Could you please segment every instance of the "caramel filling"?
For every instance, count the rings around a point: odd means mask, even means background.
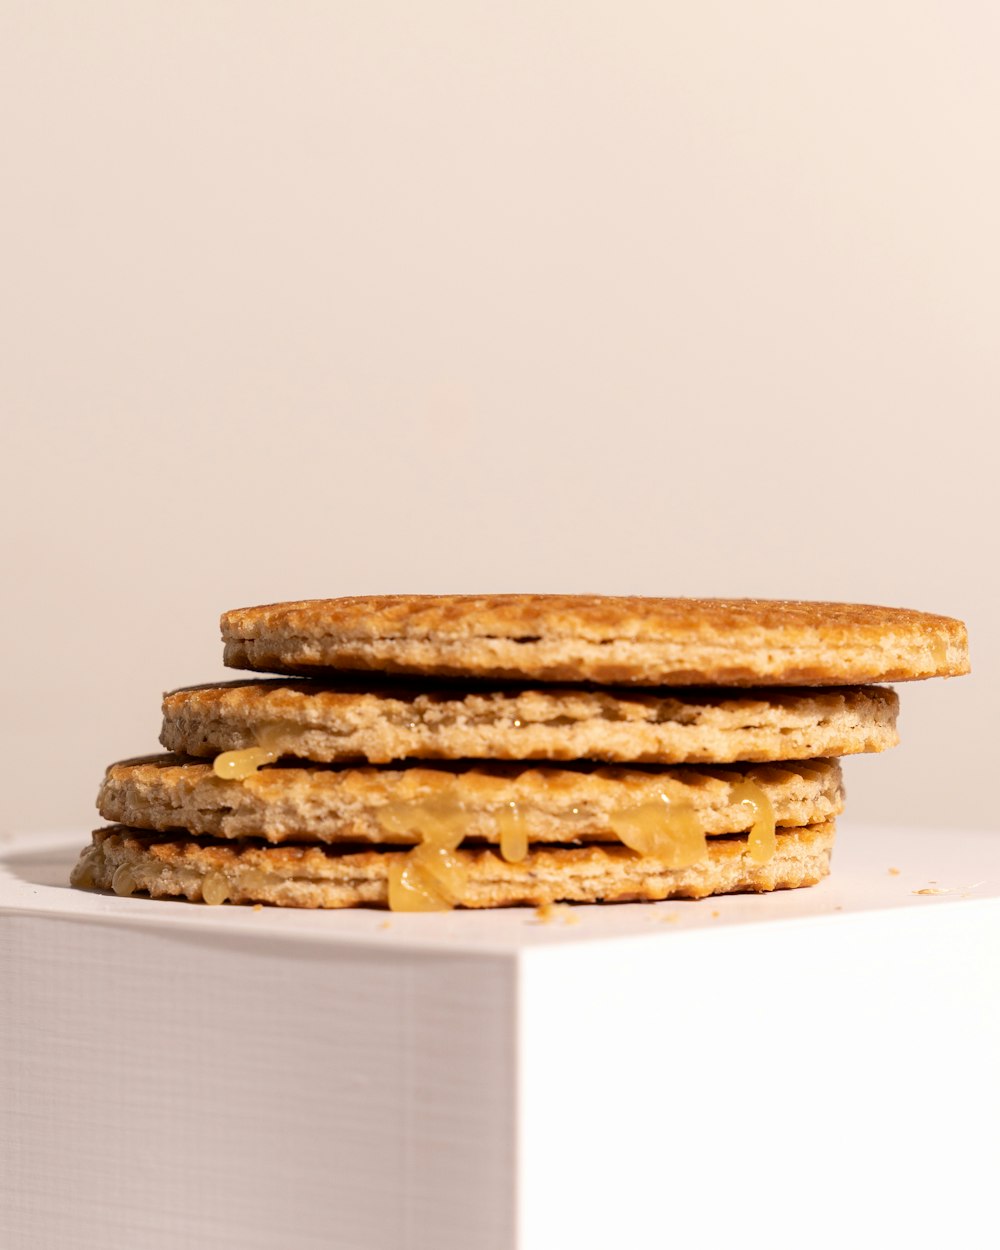
[[[706,838],[691,804],[683,801],[675,803],[662,793],[660,799],[612,812],[608,819],[611,828],[624,844],[641,855],[658,858],[672,869],[690,866],[704,858],[707,852]]]
[[[122,863],[115,871],[112,878],[112,889],[118,896],[130,896],[136,889],[138,884],[129,866]]]
[[[229,888],[225,877],[217,871],[212,871],[205,875],[201,884],[202,900],[209,905],[218,905],[224,902],[229,896]]]
[[[447,796],[422,800],[389,802],[378,813],[379,822],[388,833],[418,835],[421,842],[409,852],[393,854],[389,864],[389,907],[395,911],[437,911],[450,909],[461,901],[469,875],[458,850],[468,822],[460,804]],[[659,800],[613,811],[607,819],[611,829],[626,846],[641,855],[656,857],[671,869],[687,867],[706,857],[706,840],[693,807],[687,802],[673,802],[664,794]],[[509,801],[495,816],[501,856],[508,862],[517,863],[526,859],[529,850],[528,819],[515,801]]]
[[[445,845],[424,842],[404,855],[394,855],[389,862],[388,902],[392,911],[449,911],[460,902],[467,878],[467,871],[460,857]]]
[[[386,831],[396,834],[417,834],[421,842],[410,851],[392,856],[389,866],[389,907],[395,911],[436,911],[450,909],[461,901],[467,882],[467,870],[457,850],[465,834],[467,819],[462,806],[450,797],[415,801],[401,801],[388,803],[378,813],[379,822]],[[511,800],[496,816],[501,856],[509,862],[522,861],[528,853],[527,823],[517,804]]]
[[[390,856],[388,892],[390,909],[394,911],[448,911],[460,901],[467,878],[466,869],[456,851],[464,835],[464,814],[457,804],[447,798],[418,801],[397,801],[385,805],[377,816],[386,832],[419,834],[421,842],[409,852]]]
[[[467,819],[462,806],[453,799],[446,796],[424,800],[389,802],[378,812],[379,822],[388,833],[418,835],[421,841],[414,849],[390,860],[389,885],[390,909],[395,910],[443,910],[454,906],[462,897],[468,874],[457,851],[466,831]],[[508,862],[520,862],[528,853],[527,820],[515,801],[509,801],[495,816],[501,856]]]
[[[497,814],[497,823],[500,835],[500,852],[505,861],[514,863],[522,861],[528,853],[528,842],[527,823],[516,802],[512,801]]]
[[[283,732],[278,726],[269,727],[265,726],[257,734],[257,745],[247,748],[224,752],[218,755],[213,762],[213,773],[223,779],[241,781],[254,774],[262,766],[275,762],[286,750],[282,745]]]
[[[775,815],[773,805],[764,791],[749,779],[743,779],[730,787],[730,802],[745,805],[749,808],[752,822],[748,837],[748,856],[753,863],[760,864],[766,863],[773,857],[776,847]]]
[[[449,798],[443,797],[420,800],[400,800],[387,803],[377,812],[379,822],[386,831],[395,834],[417,834],[424,843],[435,843],[455,850],[464,836],[465,818],[461,806]]]

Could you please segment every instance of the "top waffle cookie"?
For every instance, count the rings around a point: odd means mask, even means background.
[[[267,672],[319,675],[323,670],[364,671],[435,676],[656,686],[850,685],[959,675],[969,671],[966,629],[959,620],[907,609],[819,602],[510,594],[487,596],[376,596],[293,602],[229,611],[221,620],[227,666]]]

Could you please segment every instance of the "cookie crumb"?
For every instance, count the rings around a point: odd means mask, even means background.
[[[381,930],[385,930],[391,928],[391,921],[387,919],[378,924],[378,928]]]
[[[896,876],[900,875],[901,871],[898,867],[889,867],[887,871],[889,876]]]
[[[675,912],[670,912],[659,917],[661,923],[677,923],[680,919],[680,915]]]
[[[938,887],[937,882],[931,881],[927,887],[911,892],[916,895],[937,895],[960,894],[961,897],[965,898],[970,896],[968,892],[972,891],[983,885],[984,881],[947,888]]]
[[[263,904],[258,902],[252,905],[252,911],[259,911],[263,910]]]
[[[713,910],[711,913],[711,918],[715,919],[720,917],[721,913],[719,910]]]
[[[549,902],[541,905],[534,910],[539,924],[550,924],[559,919],[565,924],[579,924],[579,917],[575,915],[572,907],[568,904]]]

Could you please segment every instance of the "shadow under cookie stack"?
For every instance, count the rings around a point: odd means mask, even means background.
[[[321,908],[375,905],[403,911],[692,898],[814,885],[829,871],[836,819],[844,804],[839,756],[886,749],[896,743],[897,695],[878,683],[968,672],[967,635],[960,621],[913,611],[842,604],[575,596],[358,596],[229,611],[221,618],[227,666],[284,676],[178,690],[164,697],[161,742],[171,753],[110,766],[97,798],[100,815],[115,824],[96,831],[72,873],[74,886],[202,901]]]

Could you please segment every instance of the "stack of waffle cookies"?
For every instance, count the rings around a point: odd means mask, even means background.
[[[692,898],[742,891],[760,892],[815,884],[828,872],[836,820],[845,802],[838,757],[895,745],[898,696],[881,683],[968,672],[967,637],[961,622],[920,612],[844,604],[571,596],[370,596],[234,610],[221,618],[227,665],[284,676],[181,689],[164,697],[161,742],[171,753],[111,765],[100,788],[98,811],[114,825],[96,831],[72,873],[75,886],[203,901],[323,908],[375,905],[402,911]]]

